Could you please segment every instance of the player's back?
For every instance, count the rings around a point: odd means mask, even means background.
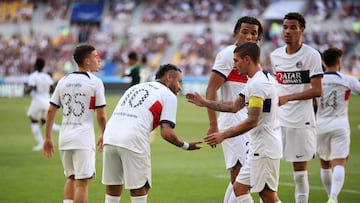
[[[321,119],[327,117],[347,117],[348,111],[348,100],[352,91],[358,94],[360,93],[360,83],[357,79],[341,73],[339,72],[324,72],[323,83],[322,81],[323,87],[322,96],[317,98],[317,104],[318,108],[317,113],[317,119]]]
[[[36,88],[31,92],[31,96],[35,99],[46,102],[48,102],[50,98],[50,88],[54,83],[51,77],[47,73],[41,72],[36,71],[29,76],[29,84],[27,85],[32,86]]]
[[[145,83],[141,83],[131,87],[127,90],[119,101],[113,113],[107,123],[104,135],[104,144],[110,144],[127,148],[136,152],[142,152],[142,150],[149,150],[149,133],[158,126],[160,121],[165,121],[175,125],[176,119],[177,99],[175,94],[163,84],[159,82],[147,82]]]
[[[62,108],[63,115],[62,118],[62,127],[60,131],[61,140],[60,147],[73,148],[81,148],[81,146],[85,147],[94,146],[94,118],[95,108],[104,106],[106,105],[103,84],[101,80],[91,73],[87,72],[75,72],[66,75],[59,81],[51,99],[52,104]]]

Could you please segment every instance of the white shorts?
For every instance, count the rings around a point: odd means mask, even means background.
[[[105,144],[103,152],[103,162],[102,183],[105,185],[125,185],[125,189],[137,189],[143,187],[147,181],[151,188],[151,162],[150,155],[145,153],[142,154],[134,152],[124,148]]]
[[[45,120],[49,106],[50,105],[49,102],[43,103],[45,102],[41,102],[35,99],[32,100],[27,112],[27,116],[32,118],[33,119],[38,120],[38,121],[42,119]]]
[[[302,162],[311,160],[315,158],[316,150],[316,128],[295,128],[281,127],[282,138],[283,144],[283,160],[290,162]]]
[[[264,189],[266,184],[272,191],[277,191],[279,182],[280,163],[280,159],[272,159],[265,157],[254,159],[248,159],[248,162],[241,168],[239,173],[236,178],[236,182],[238,182],[242,184],[249,185],[252,193],[256,193],[260,192]]]
[[[64,169],[64,173],[66,177],[73,175],[75,176],[75,179],[83,179],[90,178],[94,177],[96,173],[95,164],[95,150],[76,149],[78,150],[60,150],[60,156]]]
[[[250,141],[249,134],[244,134],[232,138],[226,139],[221,143],[224,156],[225,164],[227,170],[231,170],[236,164],[238,161],[242,166],[245,165],[246,160],[248,151],[250,146]]]
[[[346,128],[344,128],[320,134],[317,135],[317,151],[319,155],[320,158],[327,161],[333,160],[339,158],[347,158],[349,154],[350,142],[350,129]]]

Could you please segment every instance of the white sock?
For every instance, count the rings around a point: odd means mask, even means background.
[[[293,176],[295,184],[295,197],[296,203],[308,203],[309,190],[309,186],[308,177],[307,171],[294,171],[293,174]]]
[[[238,203],[254,203],[254,202],[250,194],[244,194],[246,195],[241,195],[237,197],[236,196],[237,202]]]
[[[329,196],[331,191],[332,173],[332,169],[322,169],[322,167],[320,171],[321,179],[322,183],[326,191],[328,196]]]
[[[226,191],[224,197],[224,203],[228,203],[230,196],[233,192],[233,186],[231,182],[230,181],[226,189]]]
[[[143,195],[145,196],[130,196],[131,200],[131,203],[146,203],[147,201],[147,195]]]
[[[121,196],[113,196],[106,194],[105,195],[105,203],[119,203],[121,199]]]
[[[52,130],[58,132],[59,131],[61,126],[55,123],[54,122]]]
[[[345,169],[343,166],[339,165],[338,165],[333,168],[333,175],[332,180],[331,191],[330,195],[333,199],[333,200],[337,201],[337,197],[341,190],[343,186],[345,177]]]
[[[66,199],[62,201],[64,202],[62,203],[73,203],[73,200]]]
[[[40,127],[39,126],[37,123],[32,123],[31,126],[32,131],[35,138],[38,144],[38,145],[42,145],[44,143]]]

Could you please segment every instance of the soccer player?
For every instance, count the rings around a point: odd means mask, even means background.
[[[244,42],[249,41],[255,42],[260,41],[263,31],[261,23],[255,18],[245,16],[239,19],[234,27],[234,36],[235,40],[234,44],[226,47],[217,54],[211,73],[206,91],[206,97],[207,99],[216,101],[219,92],[221,101],[233,101],[237,98],[238,94],[245,86],[247,79],[247,75],[240,76],[233,66],[233,52],[236,46]],[[227,203],[232,191],[232,185],[242,165],[244,165],[249,145],[249,135],[241,135],[225,140],[222,143],[222,147],[224,155],[226,169],[230,172],[230,181],[224,195],[224,203]],[[207,134],[222,131],[236,125],[242,121],[247,117],[247,110],[244,109],[234,114],[221,112],[217,117],[215,111],[208,109],[209,126]]]
[[[345,177],[345,169],[346,161],[349,155],[350,139],[350,127],[348,117],[348,101],[351,92],[358,94],[360,94],[360,83],[357,78],[343,74],[339,72],[342,64],[342,51],[337,48],[329,48],[323,52],[323,59],[326,69],[322,82],[323,86],[322,96],[316,99],[317,103],[317,112],[316,116],[317,126],[317,151],[319,155],[321,164],[321,179],[325,189],[329,197],[328,203],[337,203],[338,196],[342,188]]]
[[[45,123],[46,114],[49,106],[50,94],[55,89],[55,85],[53,80],[48,73],[43,72],[45,65],[45,60],[41,58],[37,58],[34,64],[35,71],[29,75],[28,83],[24,90],[26,93],[30,93],[32,100],[30,105],[28,109],[27,115],[31,121],[31,129],[36,141],[37,141],[37,145],[32,148],[32,150],[37,151],[42,150],[44,141],[39,123],[39,121],[42,127]],[[54,123],[53,127],[55,131],[59,131],[60,126]]]
[[[227,139],[237,136],[242,136],[248,131],[250,135],[250,148],[247,160],[237,176],[233,186],[236,197],[232,196],[228,199],[230,203],[254,203],[249,191],[258,192],[263,202],[268,203],[280,203],[277,193],[279,178],[280,164],[280,160],[282,156],[282,149],[280,129],[279,123],[277,119],[278,99],[276,85],[276,80],[267,72],[262,70],[260,63],[260,49],[256,43],[252,42],[246,42],[235,48],[234,53],[234,66],[241,75],[247,74],[249,79],[243,91],[239,93],[237,99],[233,102],[218,102],[204,99],[198,94],[187,93],[186,97],[188,101],[202,107],[207,107],[219,111],[236,113],[248,104],[248,117],[238,124],[223,131],[210,134],[205,137],[205,142],[213,147]]]
[[[147,195],[152,183],[151,170],[150,143],[150,132],[160,125],[160,133],[163,139],[176,146],[186,150],[196,150],[201,148],[200,141],[192,142],[188,143],[179,138],[174,131],[176,121],[177,101],[176,97],[181,90],[182,72],[178,67],[171,64],[165,64],[160,66],[156,74],[156,81],[141,83],[128,89],[121,98],[107,124],[104,136],[103,171],[102,182],[106,187],[105,203],[116,203],[120,202],[123,187],[130,190],[131,203],[147,203]]]
[[[300,13],[290,12],[284,16],[282,27],[283,27],[282,33],[285,46],[275,49],[271,54],[271,62],[278,82],[279,94],[279,115],[283,140],[283,154],[285,161],[293,163],[293,176],[295,184],[295,203],[307,203],[309,194],[309,186],[307,170],[307,161],[314,159],[316,151],[316,141],[315,116],[313,106],[313,98],[321,96],[322,88],[322,80],[323,74],[321,57],[319,52],[306,44],[302,43],[302,38],[305,28],[305,19]]]
[[[123,77],[131,77],[130,87],[139,83],[140,83],[140,71],[141,67],[138,63],[138,55],[136,52],[132,51],[128,54],[128,64],[130,69],[130,73],[126,74],[123,74],[122,78]]]
[[[98,125],[103,134],[107,120],[105,108],[106,104],[104,90],[104,86],[101,80],[92,73],[99,71],[101,60],[95,48],[89,45],[81,45],[75,48],[73,55],[74,59],[78,66],[77,71],[68,74],[60,79],[51,98],[50,105],[47,116],[46,129],[46,134],[44,146],[44,152],[47,157],[52,157],[54,153],[54,145],[51,130],[57,110],[62,106],[62,125],[59,136],[59,150],[60,156],[64,169],[64,173],[67,179],[64,188],[64,203],[81,202],[88,202],[88,190],[91,180],[95,175],[95,148],[94,115],[96,111]],[[102,134],[98,141],[99,151],[102,151]]]

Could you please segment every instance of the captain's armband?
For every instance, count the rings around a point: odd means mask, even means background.
[[[253,107],[262,108],[263,106],[264,100],[262,98],[253,96],[254,97],[251,97],[249,98],[248,107]]]

